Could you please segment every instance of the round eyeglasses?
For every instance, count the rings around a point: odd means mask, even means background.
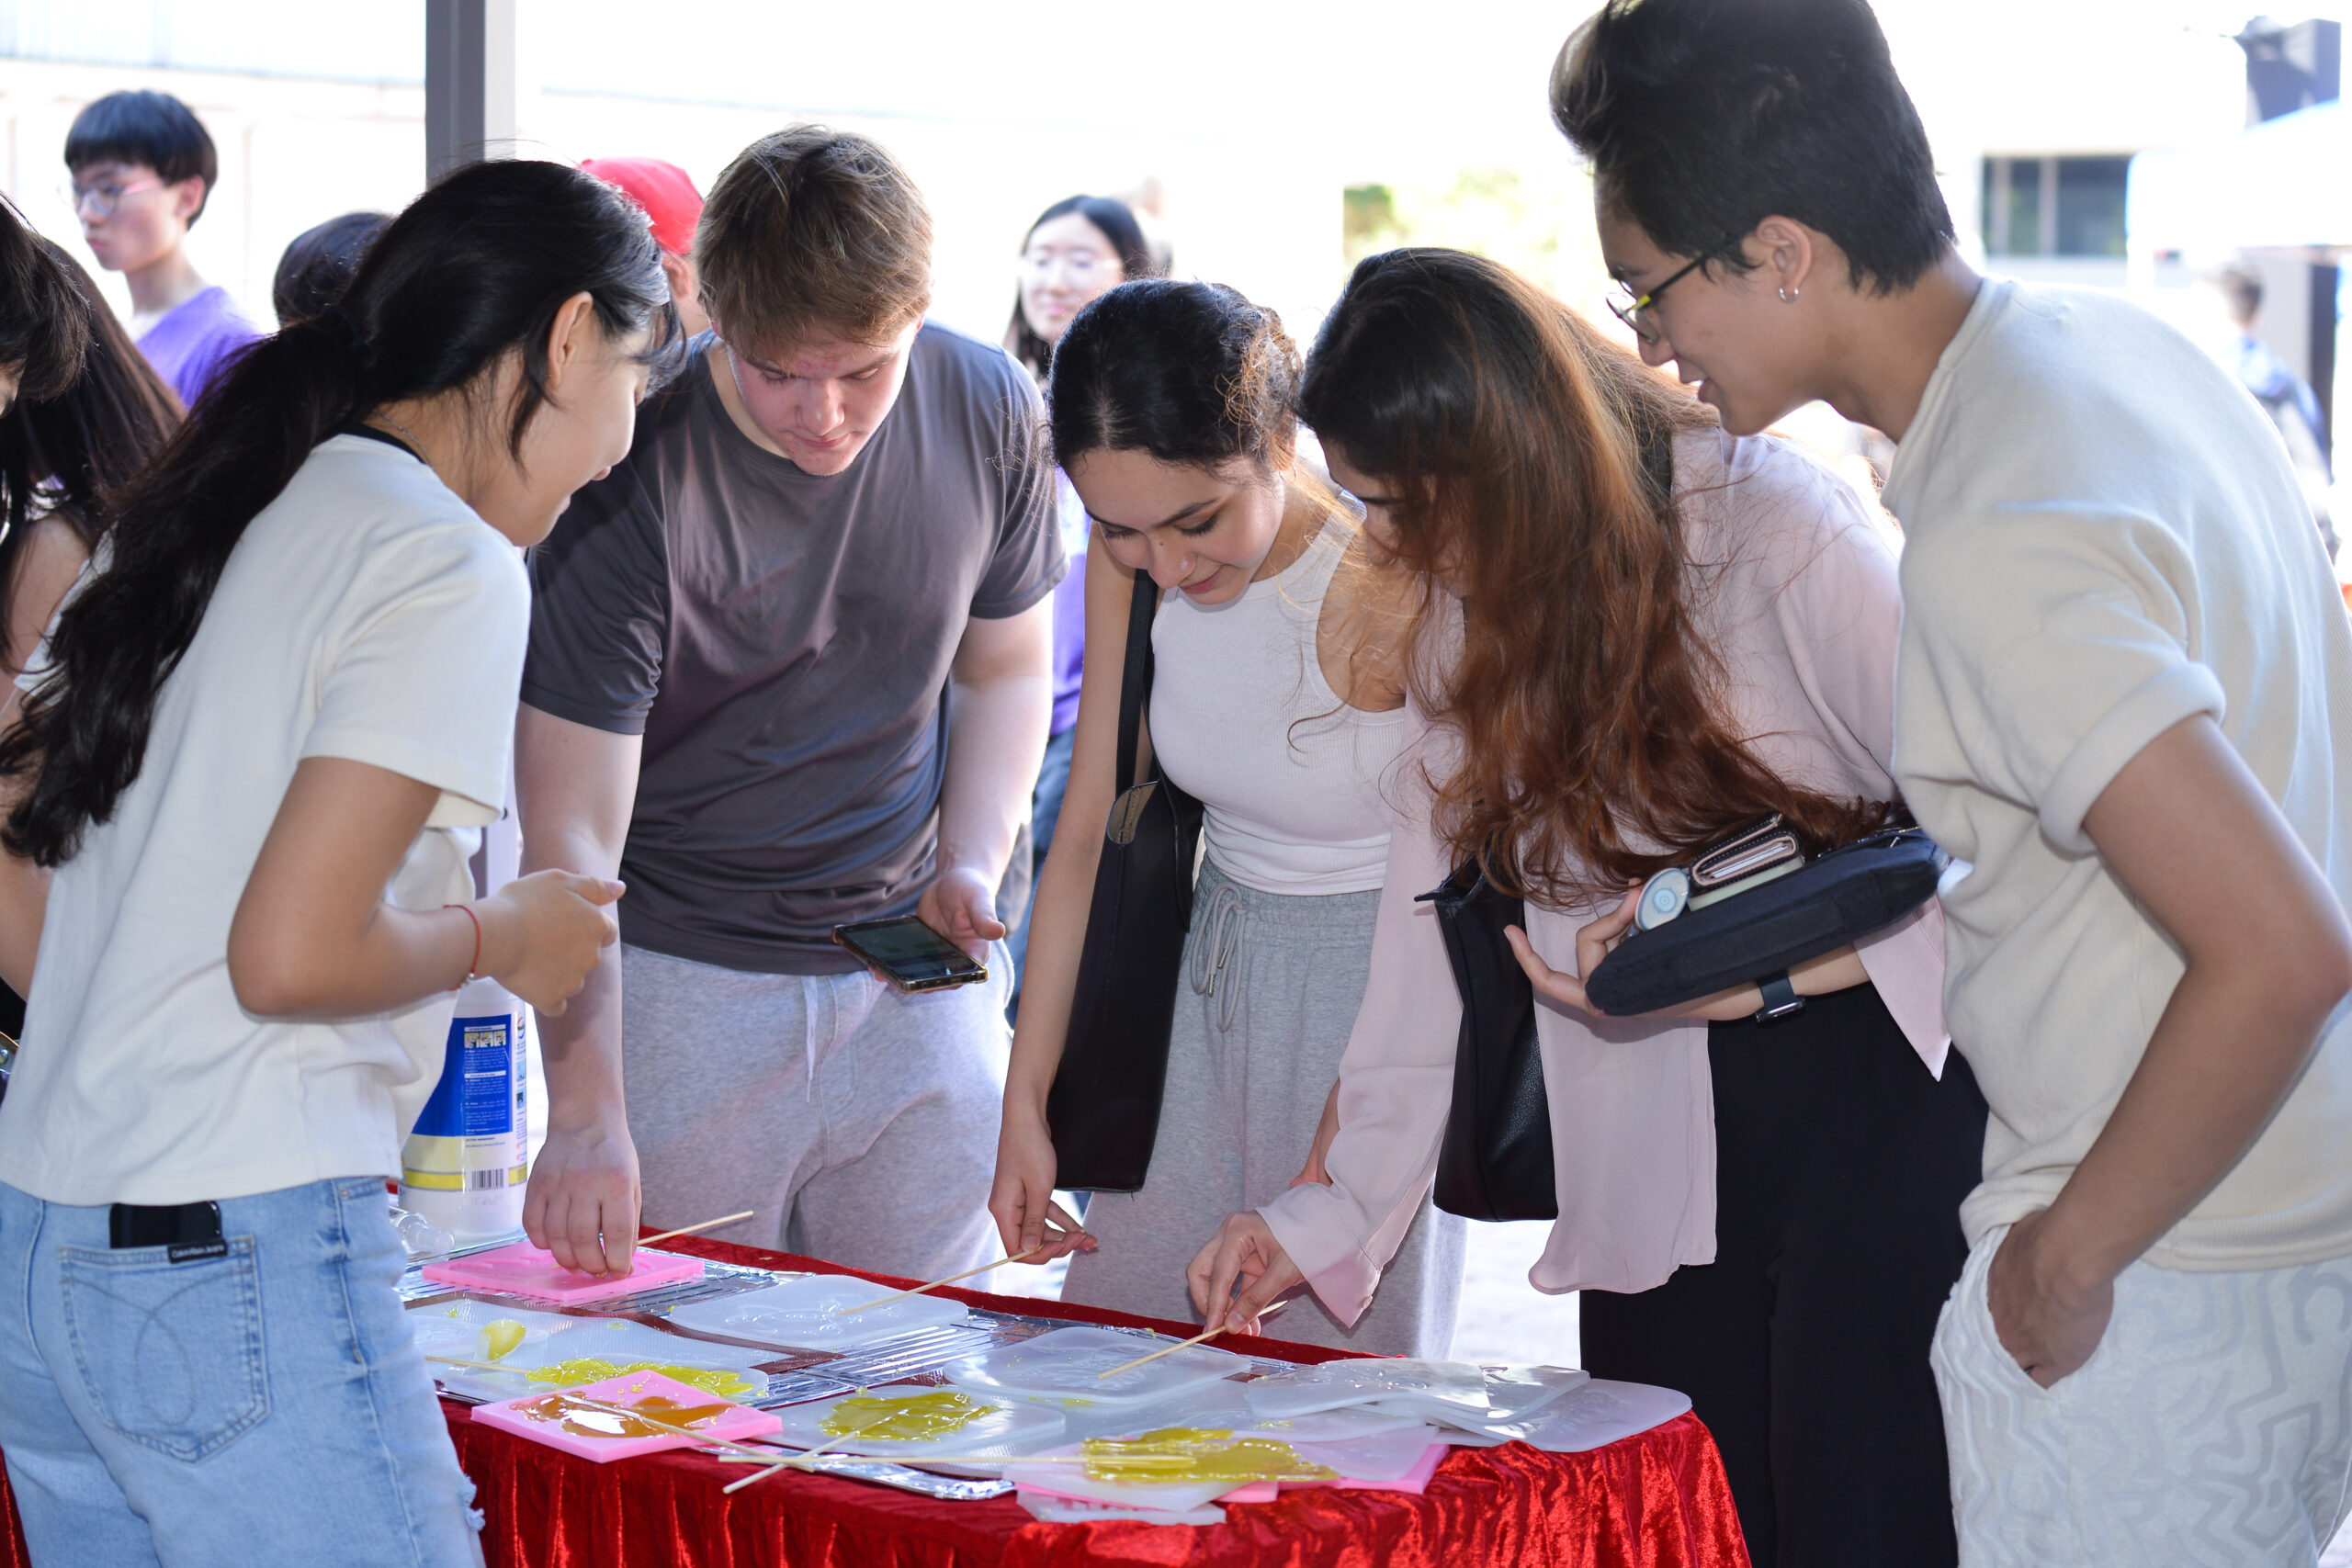
[[[1058,266],[1072,286],[1082,288],[1089,287],[1099,277],[1106,276],[1120,266],[1118,259],[1090,250],[1061,250],[1040,248],[1024,253],[1021,259],[1021,269],[1029,276],[1043,279]]]
[[[86,210],[94,217],[103,220],[113,215],[126,197],[163,186],[164,183],[162,179],[145,179],[124,183],[101,181],[85,187],[72,183],[60,187],[60,194],[78,218]]]
[[[1619,286],[1625,298],[1610,297],[1607,301],[1611,312],[1631,330],[1644,344],[1655,344],[1663,337],[1663,326],[1656,312],[1656,303],[1666,290],[1693,271],[1702,266],[1708,258],[1703,254],[1695,258],[1654,288],[1637,296],[1622,282]]]

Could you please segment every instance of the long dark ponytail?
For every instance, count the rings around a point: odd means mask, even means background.
[[[0,776],[39,775],[0,834],[8,851],[51,868],[72,858],[90,826],[105,822],[141,772],[160,690],[194,638],[229,558],[253,518],[273,502],[323,439],[355,425],[381,403],[464,389],[515,352],[523,371],[503,433],[513,453],[547,397],[546,355],[555,315],[569,298],[587,292],[605,332],[620,337],[661,322],[660,347],[674,343],[677,321],[645,216],[612,187],[564,165],[501,161],[470,165],[445,178],[413,203],[372,246],[340,303],[322,317],[255,342],[210,389],[165,450],[119,498],[110,562],[67,606],[49,641],[50,671],[26,700],[22,723],[0,742]]]

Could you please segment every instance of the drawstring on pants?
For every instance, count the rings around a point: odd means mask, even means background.
[[[1193,949],[1190,985],[1196,995],[1215,997],[1219,1004],[1216,1014],[1219,1031],[1229,1032],[1234,1024],[1239,995],[1238,974],[1227,977],[1226,971],[1237,957],[1246,931],[1247,910],[1236,887],[1220,882],[1201,918],[1204,939]]]
[[[817,1066],[818,1010],[820,999],[829,999],[825,977],[815,977],[804,984],[805,1103],[813,1104],[813,1089]]]

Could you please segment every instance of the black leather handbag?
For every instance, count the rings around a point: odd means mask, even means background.
[[[1152,678],[1151,623],[1160,596],[1148,573],[1138,573],[1128,629],[1119,719],[1117,758],[1133,783],[1118,795],[1109,815],[1090,909],[1064,1050],[1047,1100],[1047,1121],[1057,1156],[1057,1184],[1067,1190],[1132,1192],[1144,1185],[1159,1120],[1182,952],[1191,921],[1202,814],[1202,805],[1169,782],[1155,761],[1148,773],[1139,763],[1142,717]]]
[[[1654,929],[1632,932],[1585,979],[1591,1001],[1609,1015],[1626,1016],[1667,1009],[1770,976],[1894,924],[1933,897],[1949,857],[1917,826],[1887,829],[1832,851],[1798,869],[1704,908],[1689,910]]]
[[[1523,902],[1489,884],[1475,858],[1419,900],[1433,904],[1462,1003],[1452,1101],[1438,1162],[1432,1200],[1441,1210],[1481,1222],[1557,1218],[1558,1213],[1548,1103],[1538,1047],[1533,987],[1503,935],[1506,926],[1525,924]]]

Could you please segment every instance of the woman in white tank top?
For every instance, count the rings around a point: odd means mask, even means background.
[[[1204,804],[1204,846],[1158,1136],[1141,1191],[1095,1195],[1085,1215],[1096,1249],[1072,1254],[1064,1299],[1166,1318],[1193,1315],[1184,1273],[1204,1226],[1320,1174],[1312,1146],[1364,987],[1388,848],[1385,798],[1406,737],[1400,660],[1382,634],[1405,624],[1402,581],[1365,561],[1353,514],[1295,456],[1297,355],[1274,316],[1220,286],[1156,281],[1122,286],[1088,307],[1057,346],[1049,394],[1057,457],[1093,518],[1102,547],[1088,553],[1089,645],[1067,812],[1071,822],[1102,822],[1115,795],[1114,735],[1135,572],[1147,570],[1163,592],[1152,626],[1155,675],[1145,736],[1170,780]],[[1044,1107],[1063,1047],[1102,834],[1058,835],[1040,882],[990,1206],[1013,1253],[1043,1240],[1056,1169]],[[1464,1222],[1422,1206],[1372,1309],[1351,1328],[1303,1294],[1272,1327],[1278,1337],[1390,1354],[1444,1357],[1450,1346],[1462,1271]],[[1030,1255],[1039,1263],[1069,1249],[1067,1240]]]

